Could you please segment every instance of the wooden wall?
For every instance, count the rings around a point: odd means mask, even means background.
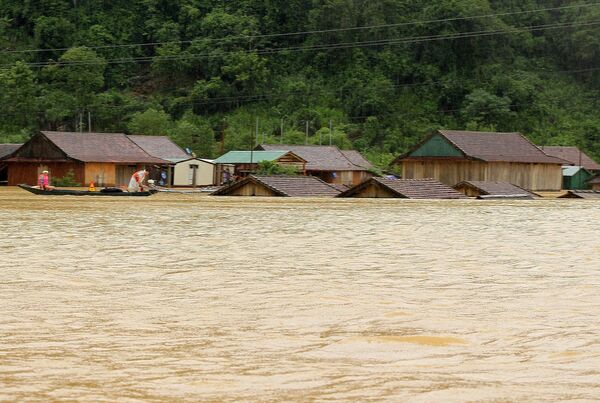
[[[292,166],[296,168],[299,173],[305,173],[305,169],[306,163],[302,161],[299,160],[292,155],[288,154],[278,158],[276,162],[281,165],[286,166]]]
[[[114,163],[85,163],[85,179],[83,185],[89,185],[92,180],[96,186],[115,186],[116,181],[116,169]]]
[[[37,185],[38,175],[44,170],[49,170],[50,182],[52,183],[53,178],[63,177],[68,174],[69,170],[73,170],[75,180],[83,185],[84,179],[84,164],[75,162],[8,162],[8,185],[13,186],[21,184]]]
[[[443,159],[445,160],[428,159],[426,160],[404,160],[400,162],[402,166],[402,175],[403,179],[424,178],[434,178],[447,185],[453,186],[462,181],[468,180],[481,181],[491,181],[508,182],[528,190],[549,191],[560,190],[562,185],[562,170],[559,164],[536,164],[497,162],[491,163],[476,161]]]
[[[370,183],[369,185],[357,192],[350,197],[359,198],[397,198],[398,196],[380,185],[376,183]]]
[[[344,185],[353,186],[361,183],[374,175],[367,171],[309,171],[307,175],[318,177],[327,183],[337,184]]]
[[[475,188],[469,185],[464,184],[459,187],[456,188],[457,191],[464,194],[469,197],[477,197],[481,195],[481,192]]]

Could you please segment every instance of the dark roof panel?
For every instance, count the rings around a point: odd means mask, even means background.
[[[184,158],[192,158],[188,154],[170,139],[164,136],[134,135],[128,135],[129,138],[151,156],[167,160],[172,160]]]
[[[450,187],[434,179],[391,179],[375,177],[370,178],[342,193],[337,197],[353,197],[354,194],[366,187],[379,184],[400,198],[419,199],[464,199],[468,197]]]
[[[287,176],[281,175],[271,176],[251,175],[233,184],[223,187],[212,193],[212,195],[225,196],[229,194],[234,190],[239,188],[251,182],[258,183],[270,189],[280,196],[295,197],[334,197],[340,193],[338,189],[316,177],[308,176]]]
[[[166,163],[166,161],[152,156],[147,153],[131,140],[124,133],[90,133],[62,132],[42,131],[42,134],[69,156],[71,158],[85,162],[137,163],[160,164]]]
[[[555,157],[560,158],[569,162],[574,165],[581,166],[589,170],[600,170],[600,165],[577,147],[563,146],[543,146],[542,149],[546,154]]]
[[[259,148],[266,151],[288,150],[307,161],[306,170],[311,171],[365,171],[369,169],[355,164],[337,147],[333,146],[305,145],[260,144]]]
[[[18,149],[18,148],[22,146],[22,144],[0,144],[0,159],[6,157],[11,154]]]
[[[531,197],[535,197],[539,196],[535,194],[510,183],[506,182],[477,181],[464,181],[454,186],[455,190],[465,184],[478,190],[482,195],[499,196],[511,196],[522,195]]]

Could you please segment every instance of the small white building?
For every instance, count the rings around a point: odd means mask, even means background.
[[[170,161],[173,163],[173,186],[178,187],[209,186],[215,184],[215,165],[212,160],[197,158],[190,158],[186,159],[176,160],[174,159]]]

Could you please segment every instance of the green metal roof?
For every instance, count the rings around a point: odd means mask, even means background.
[[[231,151],[227,153],[214,160],[214,164],[242,164],[257,163],[263,161],[274,161],[278,159],[290,151],[252,151],[254,152],[247,151]]]
[[[562,168],[562,172],[563,176],[574,176],[581,170],[585,168],[578,166],[563,166]]]

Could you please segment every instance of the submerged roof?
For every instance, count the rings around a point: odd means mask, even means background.
[[[481,181],[462,181],[453,188],[457,189],[465,185],[477,189],[481,195],[498,196],[515,196],[520,195],[530,197],[535,197],[539,196],[520,187],[507,182]]]
[[[20,147],[23,145],[21,144],[0,144],[0,159],[7,156],[11,154],[15,151]]]
[[[554,164],[568,164],[564,160],[546,155],[543,151],[528,140],[522,134],[515,132],[481,132],[446,130],[439,130],[438,132],[429,136],[410,151],[396,160],[411,158],[411,154],[417,150],[433,137],[437,135],[441,135],[452,145],[463,154],[462,158],[479,160],[487,162],[543,163]]]
[[[566,194],[559,197],[560,198],[572,198],[593,199],[600,199],[600,191],[590,190],[569,190]]]
[[[361,166],[369,162],[356,151],[352,151],[347,154],[336,146],[302,145],[262,144],[257,148],[268,151],[287,149],[307,161],[306,169],[310,171],[367,171],[370,167],[370,162],[368,167]],[[360,160],[357,156],[360,155]]]
[[[214,161],[215,164],[241,164],[258,163],[264,161],[275,161],[280,158],[289,153],[291,151],[283,150],[276,150],[274,151],[231,151],[221,156]],[[300,161],[301,159],[297,155],[296,156]]]
[[[389,179],[378,177],[374,177],[368,179],[344,192],[336,197],[352,197],[359,192],[370,186],[381,186],[383,187],[399,198],[420,199],[464,199],[466,196],[450,187],[434,179]]]
[[[193,157],[189,155],[169,138],[165,136],[135,135],[130,135],[127,137],[140,147],[147,153],[152,156],[173,162],[179,159],[188,159]]]
[[[546,154],[555,157],[560,158],[569,162],[575,165],[582,166],[589,170],[600,170],[600,165],[577,147],[569,146],[543,146],[542,149]]]
[[[69,157],[84,162],[139,163],[148,163],[163,164],[167,161],[152,156],[147,153],[131,140],[124,133],[86,133],[42,131],[41,133],[65,153]]]
[[[212,193],[212,195],[221,196],[229,195],[233,191],[251,183],[259,184],[269,189],[279,196],[288,197],[333,197],[341,193],[338,189],[316,177],[310,176],[287,176],[281,175],[273,176],[251,175],[243,179],[230,185],[223,187]]]

